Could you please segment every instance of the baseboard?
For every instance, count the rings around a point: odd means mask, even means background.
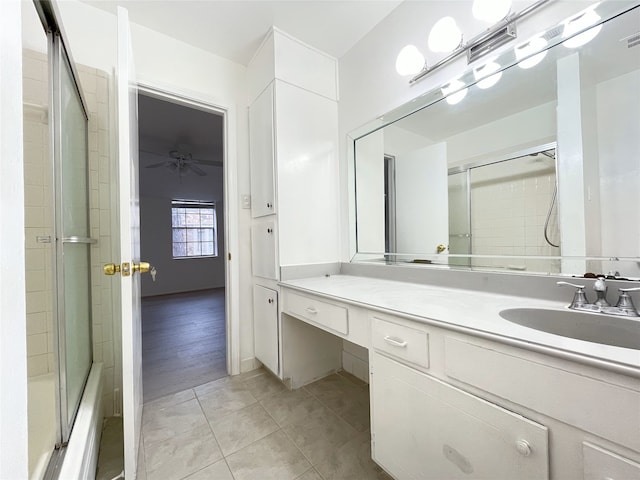
[[[241,360],[240,365],[240,373],[243,373],[248,372],[261,367],[262,363],[257,359],[254,357],[253,357]]]
[[[342,366],[343,370],[351,374],[364,382],[369,383],[369,369],[368,362],[354,355],[349,352],[343,350],[342,355]]]

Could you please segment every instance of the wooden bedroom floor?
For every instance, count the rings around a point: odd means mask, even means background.
[[[142,300],[142,337],[143,391],[145,403],[158,398],[203,384],[226,376],[225,288],[214,289],[144,298]]]

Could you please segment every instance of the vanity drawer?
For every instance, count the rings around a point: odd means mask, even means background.
[[[428,333],[374,317],[373,322],[372,342],[375,349],[390,355],[399,359],[425,368],[429,368],[429,356]]]
[[[581,373],[553,367],[536,360],[498,351],[493,347],[445,337],[445,374],[449,377],[473,386],[541,413],[640,452],[640,392],[587,376]]]
[[[583,456],[584,464],[583,466],[584,480],[617,479],[636,479],[640,478],[640,464],[597,446],[583,441]]]
[[[349,331],[348,324],[348,310],[344,307],[332,304],[328,302],[296,293],[285,291],[283,312],[323,327],[328,330],[336,332],[347,336]]]

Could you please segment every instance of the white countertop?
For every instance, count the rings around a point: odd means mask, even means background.
[[[578,340],[547,333],[515,324],[500,317],[499,312],[504,309],[525,307],[530,308],[565,309],[570,297],[566,303],[468,290],[438,287],[431,285],[393,281],[373,278],[343,275],[334,275],[283,281],[279,285],[289,288],[368,308],[385,311],[444,328],[449,328],[517,345],[525,348],[559,356],[640,377],[640,350],[617,347]]]

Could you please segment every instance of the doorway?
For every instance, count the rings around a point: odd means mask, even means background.
[[[141,257],[147,259],[156,267],[158,274],[155,280],[149,276],[142,278],[142,354],[144,403],[209,382],[227,375],[226,288],[225,253],[224,163],[225,113],[216,109],[192,105],[148,91],[140,91],[138,105],[139,125]]]

